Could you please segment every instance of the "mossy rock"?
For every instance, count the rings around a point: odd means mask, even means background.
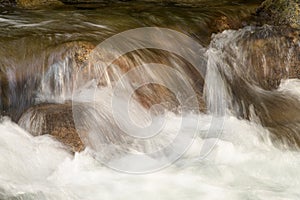
[[[290,26],[294,28],[300,28],[300,1],[298,0],[265,0],[257,10],[256,13],[257,18],[258,16],[258,21],[263,24],[278,25],[285,25]]]

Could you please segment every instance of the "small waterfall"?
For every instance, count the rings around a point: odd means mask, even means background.
[[[121,56],[118,50],[122,50],[122,44],[119,49],[113,51],[109,49],[97,48],[91,55],[89,68],[95,72],[88,73],[97,76],[87,88],[79,88],[73,95],[74,120],[82,140],[89,146],[96,150],[98,159],[117,170],[122,159],[138,160],[145,159],[144,163],[129,169],[125,165],[123,170],[141,172],[159,168],[177,159],[189,145],[197,131],[198,118],[191,120],[185,116],[197,113],[204,107],[203,94],[203,78],[201,72],[196,68],[178,56],[165,51],[153,50],[137,50]],[[202,59],[199,64],[206,64],[203,55],[195,53],[204,51],[200,45],[196,52],[189,48],[190,54]],[[175,113],[181,117],[180,124],[171,128],[170,121]],[[166,46],[171,49],[178,46],[177,42],[165,40],[158,40],[163,42],[162,46]],[[113,63],[109,62],[110,58],[117,58]],[[134,45],[131,40],[125,46]],[[150,38],[154,36],[149,33],[145,38]],[[86,105],[83,110],[81,101]],[[196,131],[185,131],[190,128]],[[206,67],[199,65],[200,69]],[[77,102],[80,104],[77,109]],[[186,123],[190,125],[185,127]]]
[[[97,48],[89,42],[70,42],[46,47],[41,51],[43,64],[39,69],[40,73],[34,77],[35,83],[33,105],[37,104],[46,105],[46,109],[36,106],[26,111],[18,121],[21,126],[35,135],[42,135],[46,133],[56,133],[52,128],[58,123],[52,123],[53,118],[49,116],[49,112],[56,116],[53,111],[44,111],[53,105],[43,103],[60,103],[65,105],[55,107],[63,110],[60,116],[66,116],[65,122],[71,124],[69,128],[76,131],[85,145],[96,151],[101,161],[108,162],[116,160],[114,155],[121,159],[125,152],[135,156],[143,153],[149,155],[144,159],[155,161],[151,165],[157,163],[156,158],[162,159],[164,163],[169,163],[169,159],[176,160],[191,143],[197,131],[198,118],[192,119],[188,116],[197,114],[201,111],[205,111],[206,107],[203,97],[204,74],[206,70],[206,60],[203,53],[206,49],[185,35],[177,33],[179,38],[174,38],[169,35],[165,38],[159,39],[157,35],[148,33],[149,37],[154,39],[154,44],[168,48],[164,50],[147,48],[134,50],[120,56],[120,49],[112,48]],[[68,101],[72,101],[72,107],[74,123],[70,123],[69,115],[64,115],[64,110],[69,109]],[[172,127],[172,120],[175,115],[179,115],[178,125]],[[133,41],[126,41],[123,46],[134,47]],[[178,55],[167,51],[169,49],[179,51]],[[187,45],[182,45],[183,39],[187,40]],[[115,58],[112,63],[107,63],[111,58]],[[183,133],[188,129],[188,134]],[[187,60],[181,57],[185,55]],[[176,141],[174,145],[170,143]],[[116,148],[113,152],[112,147]]]
[[[133,98],[135,102],[140,104],[152,113],[162,114],[164,109],[180,114],[182,110],[194,112],[199,110],[204,112],[208,107],[208,112],[219,117],[229,113],[238,117],[253,120],[268,128],[273,134],[273,140],[279,147],[283,143],[286,147],[292,145],[298,146],[298,100],[291,94],[278,90],[281,80],[298,77],[294,67],[298,63],[297,56],[297,48],[299,44],[296,40],[290,37],[284,37],[289,31],[292,36],[293,30],[281,30],[275,27],[265,26],[263,27],[248,27],[235,31],[229,30],[214,36],[213,40],[207,50],[203,48],[189,54],[200,56],[200,70],[178,56],[166,51],[150,49],[137,50],[118,57],[114,62],[107,65],[107,60],[118,55],[117,50],[105,49],[98,49],[90,42],[68,42],[64,44],[45,47],[41,46],[36,46],[40,51],[38,55],[34,55],[35,63],[26,69],[16,71],[13,67],[3,67],[5,73],[1,85],[5,94],[1,100],[2,106],[10,110],[14,108],[19,109],[13,118],[17,119],[24,110],[32,105],[44,102],[63,103],[67,101],[76,99],[76,94],[89,83],[94,82],[95,90],[101,90],[108,87],[112,91],[118,89],[113,95],[120,95],[127,99]],[[33,60],[27,58],[22,64],[9,63],[14,66],[23,66]],[[178,44],[165,42],[162,46],[175,46]],[[157,68],[150,66],[154,62],[162,66]],[[198,103],[186,103],[195,97]],[[105,121],[110,121],[115,115],[108,118],[99,117]],[[29,93],[16,92],[20,90],[28,89]],[[279,113],[289,110],[288,114],[280,115]],[[103,114],[99,104],[100,117]],[[191,86],[190,90],[186,90],[186,85]],[[205,73],[205,83],[201,74]],[[185,99],[185,103],[179,101],[181,99]],[[17,106],[19,101],[23,106]],[[150,63],[147,67],[140,67]],[[33,69],[40,73],[33,73]],[[19,55],[25,52],[20,50]],[[205,99],[202,94],[204,89]],[[181,107],[183,104],[188,107]],[[90,121],[86,119],[82,121]]]
[[[51,38],[38,37],[36,41],[32,41],[31,38],[27,38],[15,40],[5,41],[6,46],[0,49],[0,54],[2,58],[0,65],[1,69],[1,78],[0,82],[1,88],[1,97],[0,99],[2,115],[8,115],[16,122],[23,112],[30,107],[37,104],[45,102],[51,102],[62,103],[68,100],[71,100],[75,82],[81,69],[86,67],[89,52],[95,47],[92,43],[84,41],[66,42],[58,45],[52,42],[58,38]],[[30,45],[30,49],[25,47]],[[23,48],[18,48],[19,45]]]
[[[254,120],[259,123],[268,128],[272,133],[271,137],[275,145],[284,148],[298,148],[300,143],[298,131],[299,131],[299,102],[295,95],[285,91],[278,90],[281,80],[298,77],[293,68],[299,64],[298,51],[299,41],[285,35],[290,31],[290,35],[294,34],[292,30],[282,30],[275,27],[265,26],[263,27],[247,27],[237,31],[229,30],[214,36],[207,53],[208,57],[208,72],[206,76],[206,86],[208,106],[211,112],[216,113],[220,112],[220,109],[228,109],[238,117]],[[228,106],[224,108],[224,105]]]
[[[300,121],[299,40],[299,30],[269,26],[257,27],[247,27],[237,30],[228,30],[210,37],[212,32],[240,26],[241,20],[257,7],[251,0],[247,8],[241,0],[233,1],[199,1],[195,7],[179,4],[173,5],[162,2],[163,6],[149,2],[137,1],[123,1],[96,8],[86,5],[75,9],[68,7],[55,10],[13,10],[0,13],[0,111],[0,199],[52,199],[57,200],[131,199],[168,199],[299,199],[300,183],[298,179],[300,166]],[[131,32],[145,26],[170,27],[167,32],[150,32],[156,29],[167,31],[163,28],[147,29],[136,35]],[[125,30],[130,30],[120,41],[113,36]],[[113,38],[115,45],[108,43],[96,46],[108,38]],[[175,36],[171,34],[173,29],[186,33]],[[130,173],[141,174],[136,177]],[[117,173],[113,170],[125,172]]]
[[[215,115],[224,116],[229,107],[227,105],[230,101],[231,96],[228,93],[228,89],[226,83],[223,79],[219,70],[220,67],[224,67],[224,64],[220,58],[220,57],[224,56],[218,50],[214,49],[208,49],[206,53],[208,61],[207,62],[207,68],[205,80],[205,90],[207,106],[210,113]]]

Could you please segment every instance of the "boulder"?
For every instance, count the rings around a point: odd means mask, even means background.
[[[128,87],[132,86],[138,80],[142,82],[149,77],[155,80],[165,81],[171,84],[176,85],[178,82],[178,77],[171,77],[167,70],[155,70],[150,67],[144,71],[136,70],[138,66],[142,66],[151,63],[157,63],[165,66],[180,73],[185,79],[194,91],[194,96],[197,98],[200,111],[206,111],[206,106],[203,97],[203,93],[204,79],[196,68],[181,58],[164,51],[154,50],[140,50],[128,53],[117,58],[111,65],[107,66],[93,67],[93,63],[100,60],[105,64],[106,59],[112,56],[112,52],[106,52],[105,50],[97,49],[97,52],[93,52],[91,63],[92,68],[90,74],[96,74],[99,82],[99,86],[114,86],[123,76],[127,77]],[[176,112],[180,106],[176,92],[158,83],[147,83],[134,91],[133,97],[147,109],[156,104],[161,104],[165,109]],[[185,92],[183,88],[180,92]]]
[[[282,79],[293,78],[300,78],[300,57],[299,42],[300,44],[299,29],[276,27],[266,25],[262,27],[248,27],[235,31],[227,31],[221,34],[215,36],[211,46],[222,49],[223,53],[222,58],[224,63],[228,63],[229,66],[236,71],[236,75],[241,77],[248,82],[261,88],[267,90],[273,90],[278,88]],[[233,73],[231,76],[235,76]]]
[[[71,103],[57,104],[44,103],[32,107],[25,111],[17,123],[23,128],[35,136],[43,135],[47,134],[52,136],[59,141],[64,144],[74,152],[78,152],[83,150],[85,146],[81,140],[76,130],[73,118],[72,105]]]
[[[49,48],[47,63],[48,69],[45,70],[42,80],[44,100],[41,101],[48,101],[53,97],[58,97],[70,92],[69,97],[75,86],[78,87],[83,85],[93,79],[97,81],[99,87],[114,87],[117,82],[130,71],[138,72],[129,76],[126,82],[130,85],[140,78],[147,77],[165,79],[169,78],[175,85],[176,80],[169,77],[166,72],[148,69],[144,72],[139,72],[135,71],[136,67],[148,63],[154,63],[163,64],[178,71],[187,80],[194,90],[199,103],[200,110],[204,111],[206,107],[203,98],[203,87],[204,81],[199,72],[190,64],[182,59],[167,53],[151,50],[132,52],[121,56],[108,66],[104,64],[107,58],[114,55],[104,49],[97,49],[93,51],[96,47],[92,44],[87,42],[70,42]],[[134,91],[133,97],[139,101],[144,107],[149,108],[153,105],[160,104],[166,109],[174,111],[180,106],[175,93],[160,84],[150,83],[142,86]],[[63,77],[57,79],[57,74],[61,74]]]
[[[296,149],[300,149],[300,103],[296,96],[287,91],[278,90],[283,79],[288,79],[293,78],[300,79],[300,51],[299,46],[300,42],[299,31],[300,30],[288,27],[277,27],[266,25],[262,27],[248,27],[235,31],[226,31],[220,34],[216,35],[211,45],[214,50],[211,55],[214,66],[217,66],[226,85],[226,92],[229,98],[228,103],[231,110],[238,116],[242,118],[253,120],[261,124],[270,131],[272,140],[275,145],[281,148]]]
[[[2,58],[0,64],[0,114],[9,116],[16,122],[24,110],[37,103],[37,99],[40,102],[49,97],[60,97],[68,90],[72,91],[72,81],[70,80],[70,76],[76,77],[76,73],[81,69],[86,67],[88,54],[95,46],[89,42],[85,41],[66,42],[58,45],[56,44],[46,45],[40,42],[40,38],[37,38],[33,41],[31,37],[18,40],[8,41],[5,44],[5,48],[0,48],[0,55]],[[19,48],[19,46],[30,46],[30,48]],[[57,78],[63,74],[63,77]]]
[[[261,5],[256,11],[256,15],[260,24],[267,24],[279,26],[283,25],[288,26],[295,28],[300,28],[300,1],[298,0],[265,0]]]

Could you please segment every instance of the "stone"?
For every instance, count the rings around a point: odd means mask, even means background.
[[[72,73],[75,80],[77,71],[83,73],[87,63],[88,55],[95,46],[91,43],[86,41],[82,41],[68,42],[60,44],[43,45],[43,44],[32,43],[31,38],[26,38],[23,40],[18,40],[6,43],[6,48],[0,48],[0,54],[2,58],[0,64],[0,114],[11,117],[13,121],[17,121],[21,114],[28,108],[37,103],[37,94],[48,96],[59,96],[63,90],[61,91],[62,87],[70,87],[72,90],[72,82],[66,84],[64,79],[56,79],[60,72],[65,71],[64,76],[67,77],[71,75],[66,73],[67,72]],[[23,46],[29,46],[32,48],[18,48],[17,44],[22,42]],[[22,59],[23,55],[27,59]],[[39,101],[43,101],[41,98]]]
[[[204,79],[194,66],[183,60],[183,59],[167,53],[153,50],[148,50],[144,51],[140,50],[140,51],[131,52],[116,59],[111,65],[103,67],[103,69],[100,67],[95,68],[88,74],[97,74],[98,76],[99,86],[115,85],[119,81],[122,76],[127,76],[129,79],[129,84],[133,83],[137,80],[143,81],[147,77],[152,77],[165,81],[176,82],[176,77],[169,77],[168,71],[155,71],[150,68],[143,72],[136,70],[138,66],[149,63],[158,63],[177,71],[186,79],[194,91],[194,95],[198,101],[198,106],[200,111],[206,111],[206,106],[203,97],[203,91]],[[160,84],[154,83],[150,83],[142,86],[134,91],[133,97],[147,109],[156,104],[161,104],[165,109],[177,112],[180,105],[175,93],[168,88]],[[97,55],[95,60],[91,59],[92,62],[96,62],[100,60],[105,63],[106,59],[110,57],[109,53],[98,49],[96,54],[102,54],[101,56]],[[99,71],[94,72],[92,71],[96,69]]]
[[[279,27],[266,25],[262,27],[246,27],[237,31],[226,31],[220,34],[216,35],[211,45],[219,54],[212,54],[216,60],[214,66],[217,66],[226,85],[226,91],[229,97],[228,102],[229,106],[233,113],[239,117],[245,119],[253,120],[269,130],[272,141],[278,148],[300,150],[300,104],[299,99],[291,93],[286,91],[278,90],[283,79],[300,79],[300,52],[299,45],[300,43],[299,30],[289,27]]]
[[[244,21],[247,21],[247,18],[249,18],[249,16],[241,16],[241,18],[236,18],[230,17],[223,15],[222,16],[216,17],[212,22],[210,26],[211,29],[213,33],[217,33],[222,32],[225,30],[232,29],[238,29],[243,27],[245,23]]]
[[[279,26],[286,25],[284,26],[289,26],[295,28],[300,28],[300,1],[298,0],[265,0],[257,10],[256,13],[257,19],[260,24],[266,24]]]
[[[248,27],[235,32],[228,31],[224,34],[216,35],[217,41],[213,41],[212,45],[223,50],[225,58],[224,63],[229,63],[229,65],[238,65],[235,69],[239,74],[244,79],[250,83],[267,90],[274,90],[278,88],[282,79],[293,78],[300,78],[300,57],[299,42],[300,44],[299,29],[276,27],[266,25],[262,27]],[[235,59],[235,64],[230,62]]]
[[[52,136],[59,141],[68,147],[71,151],[76,152],[82,151],[85,147],[78,134],[75,126],[73,118],[72,105],[71,103],[59,104],[43,103],[32,107],[25,111],[18,121],[18,124],[33,135],[38,136],[47,134]]]

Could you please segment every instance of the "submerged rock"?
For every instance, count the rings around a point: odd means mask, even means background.
[[[186,80],[191,87],[198,102],[198,108],[202,111],[206,111],[206,106],[203,97],[204,78],[194,66],[180,58],[164,51],[148,50],[140,50],[125,54],[116,59],[111,65],[107,66],[93,67],[93,63],[91,64],[92,68],[90,74],[96,74],[99,82],[99,86],[115,86],[119,81],[127,87],[133,87],[138,82],[145,82],[142,86],[134,90],[133,97],[146,108],[149,108],[154,105],[159,104],[168,110],[177,112],[180,106],[180,102],[178,100],[176,91],[170,91],[173,90],[159,83],[160,81],[177,87],[181,92],[185,92],[178,84],[179,77],[175,77],[169,73],[167,69],[176,71]],[[91,58],[92,63],[100,60],[105,64],[106,59],[113,55],[102,50],[96,50],[99,52],[94,52],[96,58]],[[145,70],[139,70],[139,67],[145,65],[145,66],[150,63],[156,63],[159,65],[164,65],[167,70],[157,70],[150,66],[145,68]],[[154,80],[154,82],[149,82],[146,80]]]
[[[177,57],[172,56],[166,53],[150,52],[147,54],[141,54],[141,52],[133,52],[120,57],[109,66],[101,65],[103,60],[94,59],[89,57],[94,47],[93,44],[82,42],[71,42],[66,44],[57,45],[47,49],[47,67],[42,74],[41,81],[41,87],[39,91],[39,102],[44,102],[55,101],[57,97],[64,96],[67,90],[72,94],[74,84],[83,85],[91,80],[97,81],[100,91],[102,87],[114,87],[121,77],[126,76],[131,70],[136,72],[127,77],[125,86],[128,86],[135,83],[138,79],[150,76],[156,77],[166,81],[170,81],[176,88],[180,87],[174,78],[169,76],[167,72],[155,70],[146,67],[146,71],[140,72],[135,70],[139,64],[156,62],[170,66],[167,68],[173,68],[186,79],[194,90],[199,102],[199,106],[201,110],[205,110],[205,104],[203,100],[203,86],[204,82],[199,72],[188,63]],[[64,144],[70,147],[74,151],[80,151],[85,147],[79,136],[74,123],[72,105],[69,103],[60,104],[42,103],[31,107],[23,113],[18,122],[20,126],[37,136],[47,134],[51,135]],[[175,92],[159,84],[152,83],[148,83],[134,90],[133,98],[143,106],[148,109],[156,104],[160,104],[166,109],[176,112],[180,105]],[[112,124],[104,115],[103,124]],[[79,106],[82,110],[75,113],[90,112]],[[67,99],[62,98],[62,103]],[[81,135],[84,130],[80,130]],[[100,53],[104,54],[103,49]],[[120,140],[116,139],[116,143]],[[79,120],[82,117],[78,116]]]
[[[91,43],[84,41],[67,42],[59,45],[53,45],[49,46],[40,43],[41,38],[36,38],[36,42],[32,42],[32,38],[25,38],[18,40],[5,42],[5,48],[0,48],[0,54],[1,58],[0,67],[0,114],[9,116],[16,122],[24,110],[37,103],[37,98],[39,102],[46,100],[45,98],[52,100],[50,97],[59,97],[72,90],[72,82],[70,77],[73,73],[76,78],[75,74],[87,65],[87,59],[89,52],[95,47]],[[30,46],[30,48],[19,48],[19,45],[26,46]]]
[[[41,8],[54,7],[61,6],[64,4],[58,0],[16,0],[17,4],[18,7],[23,8],[30,9]]]
[[[290,26],[294,28],[300,28],[300,1],[298,0],[267,0],[262,3],[262,4],[257,10],[256,14],[258,17],[258,21],[263,24],[278,25],[285,25]]]
[[[82,151],[85,147],[80,138],[76,130],[73,118],[72,105],[71,103],[61,104],[56,104],[44,103],[39,105],[34,106],[25,111],[19,120],[18,123],[20,126],[35,136],[43,135],[47,134],[52,136],[59,141],[64,144],[68,147],[74,152]]]
[[[138,66],[150,63],[156,63],[165,65],[169,68],[178,71],[189,83],[194,90],[196,96],[199,102],[198,106],[202,112],[206,107],[203,98],[203,90],[204,80],[200,73],[189,63],[180,58],[164,52],[156,52],[152,50],[132,52],[121,56],[113,61],[113,63],[106,65],[106,58],[113,55],[109,53],[104,49],[93,51],[96,47],[92,44],[87,42],[71,42],[56,46],[49,49],[50,55],[47,60],[49,68],[45,70],[42,80],[43,89],[41,101],[57,101],[58,99],[65,100],[64,96],[71,96],[74,89],[83,85],[92,80],[96,80],[99,87],[115,87],[119,81],[125,81],[128,87],[136,83],[139,78],[142,81],[151,78],[167,82],[171,82],[176,85],[176,77],[172,77],[165,71],[159,71],[149,67],[143,72],[136,70]],[[168,88],[159,84],[150,82],[134,90],[133,97],[141,103],[144,107],[149,108],[153,105],[157,104],[161,104],[164,108],[172,111],[176,111],[180,105],[176,96],[176,92],[172,91]],[[126,76],[126,81],[122,79]]]

